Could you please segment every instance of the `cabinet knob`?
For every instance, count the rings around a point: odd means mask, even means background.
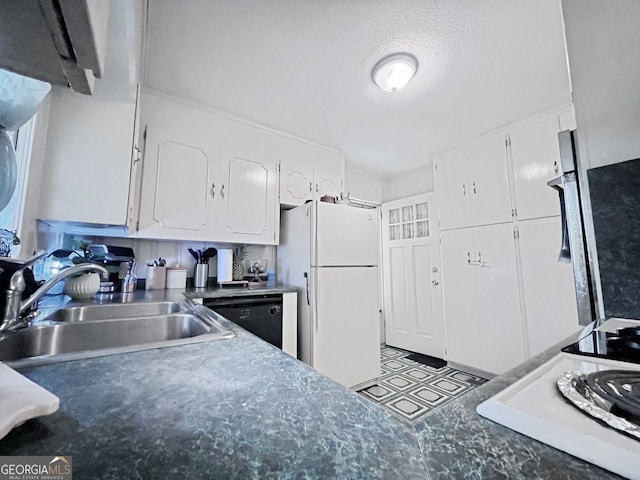
[[[462,184],[462,187],[463,195],[466,195],[466,184]]]
[[[319,191],[318,184],[317,185],[316,183],[315,188],[316,193]]]
[[[221,199],[224,199],[225,196],[224,191],[225,188],[224,183],[221,187],[221,189],[220,193]]]
[[[313,189],[313,185],[311,181],[309,184],[309,193],[312,193]]]
[[[473,193],[476,194],[477,194],[476,188],[476,184],[474,180],[473,185]]]
[[[557,161],[554,161],[554,171],[557,175],[559,171],[559,167]]]
[[[432,282],[433,286],[437,286],[439,285],[439,281],[437,280],[433,280]]]
[[[211,198],[215,198],[215,183],[212,183],[210,190],[210,192]]]
[[[438,272],[438,268],[437,267],[433,267],[432,270],[432,272],[436,273]]]

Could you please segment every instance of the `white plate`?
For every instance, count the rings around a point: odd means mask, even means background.
[[[12,429],[30,419],[51,414],[58,410],[60,401],[58,397],[7,366],[0,363],[0,413],[0,439],[7,435]]]

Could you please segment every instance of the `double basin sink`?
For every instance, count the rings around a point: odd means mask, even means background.
[[[62,308],[24,328],[5,334],[0,334],[0,361],[14,367],[30,366],[121,353],[231,338],[235,335],[219,323],[211,310],[191,302],[160,301],[160,302],[115,304],[90,304]]]

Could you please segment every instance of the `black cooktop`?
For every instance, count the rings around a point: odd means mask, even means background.
[[[640,327],[627,327],[619,329],[614,333],[599,331],[593,331],[588,336],[584,337],[575,343],[563,348],[562,351],[568,353],[616,360],[640,364]]]

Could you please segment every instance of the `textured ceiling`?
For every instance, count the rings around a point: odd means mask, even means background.
[[[442,1],[394,0],[150,0],[145,85],[346,151],[348,164],[376,173],[399,173],[425,164],[430,153],[459,143],[495,127],[570,99],[559,0],[458,0]],[[372,67],[383,57],[393,52],[409,52],[418,58],[419,70],[409,86],[394,95],[380,90],[371,80]]]

